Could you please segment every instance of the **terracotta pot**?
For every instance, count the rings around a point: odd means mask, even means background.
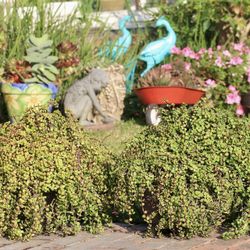
[[[142,103],[147,105],[154,104],[194,104],[198,102],[204,95],[205,91],[194,89],[184,87],[174,86],[153,86],[151,87],[144,87],[136,89],[134,89],[135,94],[137,95],[139,99]]]
[[[1,91],[3,95],[4,100],[7,107],[8,114],[11,120],[12,121],[16,121],[20,120],[28,108],[38,105],[43,105],[47,104],[50,100],[55,98],[57,92],[57,88],[53,83],[47,84],[36,84],[14,83],[6,83],[1,85]]]
[[[100,0],[100,11],[113,11],[120,10],[124,9],[125,5],[125,0]]]

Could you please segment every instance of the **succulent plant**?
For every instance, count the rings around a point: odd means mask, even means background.
[[[7,62],[6,63],[4,66],[2,75],[3,77],[1,80],[1,82],[8,83],[20,83],[24,82],[24,79],[33,77],[32,76],[31,73],[31,67],[29,63],[27,61],[15,59],[12,59]]]
[[[24,58],[25,60],[31,64],[32,68],[31,67],[32,78],[26,79],[25,80],[26,83],[48,83],[55,82],[56,78],[56,75],[60,73],[59,72],[57,68],[53,65],[58,59],[59,58],[55,56],[51,56],[52,48],[53,41],[49,39],[48,35],[46,34],[39,38],[32,35],[30,36],[28,40],[28,46],[29,46],[26,50],[26,54],[27,54]]]
[[[71,67],[75,67],[79,65],[80,61],[80,59],[78,55],[77,56],[78,49],[77,45],[69,41],[64,41],[57,45],[57,47],[56,47],[59,52],[59,59],[56,64],[56,67],[60,69],[65,68]]]
[[[136,87],[158,86],[179,86],[193,88],[203,89],[204,87],[204,81],[197,76],[195,74],[194,70],[190,68],[191,69],[186,68],[185,62],[178,60],[177,60],[169,64],[162,65],[155,68],[148,72],[148,74],[144,77],[139,78],[138,81],[138,86]]]
[[[57,46],[58,51],[62,53],[71,53],[77,50],[77,46],[73,43],[70,41],[65,41],[63,42],[62,42],[59,44]]]

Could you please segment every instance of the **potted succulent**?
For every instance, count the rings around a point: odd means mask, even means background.
[[[134,90],[136,94],[142,102],[144,104],[194,104],[199,101],[204,94],[205,85],[203,81],[198,77],[196,77],[189,64],[177,60],[172,63],[159,66],[151,70],[145,77],[139,78],[137,86]]]
[[[205,93],[204,89],[206,88],[204,81],[195,75],[194,71],[191,69],[191,65],[180,60],[176,60],[169,64],[162,65],[157,67],[153,69],[144,77],[138,78],[138,83],[134,91],[137,96],[142,103],[148,106],[146,110],[146,120],[148,124],[152,125],[156,125],[160,122],[160,118],[158,115],[158,105],[169,104],[174,104],[178,105],[183,104],[187,104],[192,105],[196,103],[203,97]]]
[[[59,59],[55,56],[51,56],[53,40],[49,40],[48,34],[38,38],[32,35],[28,38],[25,60],[12,61],[7,65],[7,69],[5,75],[6,80],[1,83],[1,90],[11,121],[18,121],[29,107],[36,105],[42,105],[47,104],[50,100],[55,98],[57,92],[57,88],[55,84],[56,76],[59,72],[57,68],[53,64]]]
[[[56,47],[58,52],[58,59],[55,65],[56,67],[60,72],[60,78],[57,79],[59,86],[60,86],[67,82],[71,82],[70,78],[72,78],[72,75],[77,76],[78,76],[80,71],[81,74],[84,73],[84,69],[82,65],[80,63],[80,58],[78,54],[79,49],[77,45],[68,40],[65,40],[57,45]]]

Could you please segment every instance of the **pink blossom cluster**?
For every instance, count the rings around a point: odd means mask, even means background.
[[[185,57],[192,59],[199,60],[200,58],[200,54],[195,52],[190,48],[188,47],[184,47],[186,48],[181,49],[177,47],[173,47],[171,51],[172,54],[179,55],[183,55]]]
[[[215,61],[215,65],[219,67],[223,67],[225,65],[222,60],[221,56],[218,56]]]
[[[207,79],[205,82],[206,86],[209,87],[216,87],[216,81],[211,79]]]
[[[244,115],[244,110],[241,104],[240,105],[241,101],[241,98],[239,94],[239,92],[234,86],[230,85],[228,88],[230,92],[227,96],[226,99],[226,103],[232,105],[232,104],[236,104],[237,105],[236,108],[236,113],[239,117],[240,116]]]
[[[227,104],[240,104],[241,98],[239,94],[239,90],[238,92],[237,89],[233,86],[231,85],[227,88],[231,91],[230,92],[227,96],[226,101]]]
[[[237,43],[233,44],[233,49],[240,52],[243,52],[245,45],[244,47],[244,43]]]
[[[189,70],[192,66],[198,70],[204,78],[205,85],[209,88],[213,88],[217,87],[220,82],[224,82],[224,86],[231,83],[236,86],[230,85],[228,88],[230,92],[227,95],[225,102],[230,105],[236,105],[236,114],[240,116],[244,114],[243,108],[240,103],[241,101],[240,93],[241,85],[244,89],[244,71],[247,78],[246,77],[247,81],[250,85],[250,48],[243,43],[233,43],[229,49],[226,49],[222,46],[218,45],[216,49],[208,48],[209,49],[202,48],[196,52],[189,47],[182,48],[174,47],[171,51],[173,55],[183,56],[187,62],[185,62],[185,69]],[[213,79],[213,70],[209,71],[206,78],[206,69],[210,69],[210,68],[215,70],[215,72],[221,72],[223,78]],[[237,86],[238,90],[234,87]],[[219,75],[217,73],[216,77]]]
[[[217,50],[213,51],[212,47],[208,49],[202,48],[197,52],[193,51],[190,47],[186,47],[182,49],[175,47],[172,48],[171,53],[174,55],[181,55],[187,58],[196,60],[200,60],[204,55],[208,55],[210,59],[214,57],[215,58],[214,65],[218,67],[223,67],[227,66],[227,67],[240,65],[245,61],[240,57],[245,54],[250,54],[250,48],[246,46],[242,43],[237,43],[239,44],[233,44],[233,46],[232,46],[234,50],[237,55],[233,55],[229,50],[223,50],[222,46],[217,46]]]
[[[171,64],[165,64],[161,66],[161,70],[162,69],[166,71],[169,71],[173,69],[171,68],[173,68]],[[191,68],[191,63],[187,62],[185,62],[184,65],[186,71],[189,71]]]
[[[162,69],[166,71],[172,70],[172,65],[170,64],[165,64],[161,66],[161,70]]]

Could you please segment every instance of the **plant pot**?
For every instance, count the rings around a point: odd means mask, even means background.
[[[14,83],[9,84],[1,84],[1,91],[3,95],[4,100],[7,107],[8,114],[12,122],[13,121],[19,121],[29,107],[40,105],[47,105],[50,100],[55,98],[57,92],[57,88],[53,83],[47,84],[36,84]]]
[[[189,104],[191,105],[196,103],[204,96],[205,92],[205,91],[194,89],[184,87],[174,86],[153,86],[151,87],[141,87],[143,88],[134,89],[135,94],[137,95],[139,99],[142,103],[147,105],[154,104]]]
[[[120,10],[124,9],[125,5],[125,0],[100,0],[100,11],[113,11]]]
[[[161,117],[158,111],[158,105],[171,104],[177,104],[175,105],[183,104],[187,104],[192,105],[196,103],[205,95],[205,91],[194,89],[184,87],[174,86],[153,86],[151,87],[145,87],[134,89],[135,94],[137,95],[140,101],[144,104],[148,105],[145,113],[146,117],[146,123],[149,125],[153,125],[155,126],[159,124],[161,120]]]

